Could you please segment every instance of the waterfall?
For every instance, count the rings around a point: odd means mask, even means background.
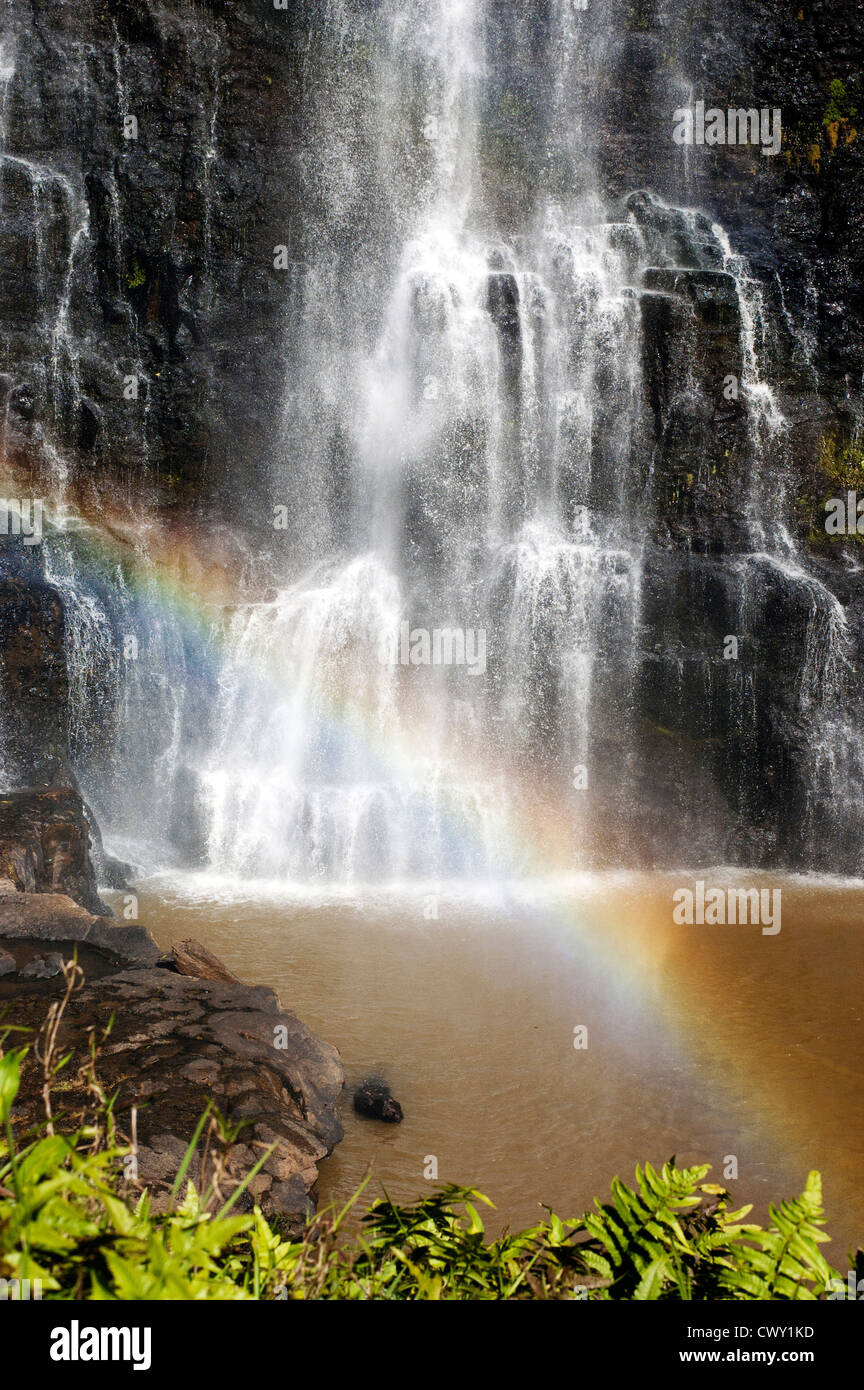
[[[589,15],[567,3],[554,5],[543,55],[551,96],[534,120],[567,176],[550,189],[532,186],[520,216],[496,214],[487,125],[504,83],[489,54],[497,16],[478,0],[399,0],[364,16],[349,4],[330,7],[319,59],[324,78],[307,111],[310,220],[296,238],[299,273],[285,424],[285,459],[276,461],[273,497],[290,501],[295,520],[285,564],[297,574],[276,599],[240,610],[228,633],[231,673],[223,680],[216,720],[222,732],[203,775],[211,863],[242,874],[349,880],[520,871],[521,778],[541,772],[571,818],[572,866],[585,851],[591,795],[573,793],[573,767],[593,768],[600,748],[615,748],[617,802],[624,800],[637,751],[636,696],[645,532],[638,519],[650,493],[651,418],[645,399],[641,293],[652,267],[677,267],[686,240],[689,266],[717,268],[741,290],[745,268],[710,224],[642,195],[621,208],[604,205],[584,139],[585,95],[606,48]],[[486,678],[472,683],[458,671],[382,664],[381,650],[402,625],[484,630],[492,653]],[[741,325],[746,392],[762,399],[750,308]],[[515,36],[520,64],[538,38],[521,19]]]
[[[475,0],[329,0],[309,27],[290,223],[279,447],[260,465],[275,518],[272,536],[245,535],[253,577],[231,605],[209,607],[191,636],[183,603],[167,596],[145,535],[131,557],[93,562],[91,525],[66,507],[63,432],[83,399],[73,297],[92,272],[89,198],[75,177],[6,150],[5,125],[12,61],[0,50],[0,165],[30,183],[38,332],[53,415],[42,445],[54,468],[56,516],[45,542],[44,577],[64,598],[73,762],[106,833],[149,867],[171,861],[245,878],[334,885],[551,873],[627,856],[635,831],[650,824],[652,858],[673,858],[685,845],[716,861],[740,853],[740,827],[762,815],[755,784],[769,755],[758,732],[771,698],[757,666],[724,662],[716,633],[738,632],[746,644],[786,604],[802,660],[775,735],[797,767],[806,805],[798,842],[778,851],[803,864],[825,833],[826,804],[838,779],[846,791],[848,854],[864,814],[854,728],[846,612],[795,542],[789,523],[788,425],[770,371],[779,335],[794,329],[781,292],[781,323],[764,284],[715,217],[695,206],[692,155],[682,153],[676,200],[645,185],[612,195],[601,172],[595,125],[602,112],[602,74],[617,62],[618,6],[551,0],[533,12]],[[219,312],[212,258],[224,73],[218,33],[200,27],[191,46],[211,93],[196,134],[204,273],[179,302],[208,320]],[[698,794],[667,804],[651,782],[656,749],[692,750]],[[133,111],[127,52],[115,25],[109,68],[121,117]],[[124,276],[122,197],[115,167],[106,183],[117,283]],[[554,807],[555,846],[534,843],[538,808]],[[729,812],[724,834],[699,800],[705,786]],[[739,391],[725,415],[721,387],[728,375]],[[146,460],[150,409],[145,401],[138,426]],[[662,93],[695,89],[677,72]],[[719,418],[727,447],[705,445]],[[678,828],[664,840],[664,811]]]

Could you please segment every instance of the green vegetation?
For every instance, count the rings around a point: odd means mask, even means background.
[[[551,1215],[528,1230],[487,1241],[478,1208],[489,1200],[473,1190],[447,1186],[409,1207],[379,1199],[362,1217],[362,1232],[350,1238],[341,1231],[348,1211],[363,1191],[338,1215],[323,1214],[294,1239],[266,1220],[258,1208],[242,1216],[233,1211],[244,1187],[223,1200],[213,1186],[200,1193],[187,1175],[209,1117],[208,1142],[217,1134],[228,1145],[237,1137],[212,1117],[203,1116],[175,1182],[170,1211],[155,1213],[148,1194],[128,1176],[130,1149],[118,1143],[112,1098],[103,1095],[95,1070],[95,1047],[87,1065],[95,1119],[69,1136],[58,1134],[50,1095],[70,1057],[54,1058],[52,1037],[35,1049],[47,1117],[34,1134],[14,1135],[11,1114],[28,1048],[9,1049],[0,1059],[0,1278],[41,1281],[43,1298],[63,1300],[215,1299],[426,1300],[569,1299],[598,1300],[719,1299],[811,1300],[827,1296],[836,1273],[824,1260],[820,1180],[813,1172],[801,1197],[772,1208],[769,1227],[745,1222],[750,1207],[730,1212],[724,1189],[704,1181],[709,1167],[637,1169],[635,1190],[614,1179],[610,1200],[575,1221]]]
[[[864,442],[856,439],[843,441],[835,435],[825,435],[821,441],[819,465],[820,471],[829,483],[842,490],[850,489],[864,491]]]
[[[127,271],[126,278],[127,284],[130,289],[135,289],[139,288],[146,283],[147,276],[145,270],[137,259],[133,261],[131,269]]]
[[[796,499],[796,507],[807,542],[811,547],[819,548],[832,543],[842,543],[849,539],[864,544],[864,536],[857,533],[834,535],[828,534],[825,529],[826,508],[830,499],[839,496],[844,497],[848,490],[864,496],[864,441],[835,433],[827,433],[820,440],[819,456],[814,476],[810,484]]]
[[[856,107],[852,104],[842,80],[836,78],[831,81],[829,88],[829,101],[823,116],[822,123],[826,128],[837,122],[853,119],[857,113]]]

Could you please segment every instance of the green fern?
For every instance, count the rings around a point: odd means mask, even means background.
[[[826,1293],[831,1279],[838,1277],[822,1255],[819,1246],[830,1239],[820,1228],[824,1223],[820,1174],[814,1171],[809,1174],[802,1196],[769,1207],[772,1225],[767,1229],[749,1225],[732,1237],[730,1250],[734,1263],[719,1274],[718,1284],[728,1298],[766,1300],[814,1300]]]
[[[680,1218],[702,1202],[697,1187],[710,1169],[707,1165],[680,1170],[670,1161],[658,1172],[649,1164],[636,1168],[637,1193],[615,1177],[611,1184],[612,1204],[595,1203],[596,1212],[586,1214],[581,1224],[593,1243],[576,1248],[588,1271],[607,1280],[607,1288],[596,1291],[597,1298],[646,1300],[662,1298],[670,1290],[675,1297],[690,1298],[691,1280],[698,1253]]]
[[[563,1220],[552,1212],[530,1229],[488,1240],[478,1207],[490,1200],[471,1188],[446,1186],[405,1207],[384,1196],[362,1218],[362,1235],[344,1238],[343,1221],[367,1183],[338,1215],[323,1215],[298,1237],[288,1239],[255,1208],[249,1214],[229,1216],[263,1159],[224,1202],[210,1188],[200,1193],[186,1175],[210,1113],[206,1111],[179,1168],[169,1211],[154,1214],[147,1192],[127,1183],[120,1162],[127,1150],[117,1146],[111,1102],[103,1099],[92,1124],[70,1135],[14,1132],[13,1111],[23,1066],[31,1064],[25,1048],[3,1054],[0,1033],[0,1279],[39,1280],[47,1299],[305,1299],[437,1301],[444,1300],[811,1300],[827,1296],[834,1280],[845,1283],[821,1254],[823,1216],[819,1174],[811,1173],[802,1196],[771,1207],[768,1228],[745,1222],[751,1208],[730,1211],[726,1190],[704,1180],[709,1166],[637,1168],[635,1190],[614,1178],[610,1200],[577,1219]],[[220,1120],[219,1142],[232,1143],[237,1132]]]

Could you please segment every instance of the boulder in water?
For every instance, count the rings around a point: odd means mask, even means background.
[[[392,1097],[390,1089],[385,1083],[376,1079],[370,1079],[361,1083],[354,1093],[353,1104],[356,1112],[370,1118],[377,1119],[386,1123],[400,1123],[404,1117],[401,1105]]]
[[[17,967],[13,956],[7,951],[0,949],[0,977],[15,973]]]
[[[177,973],[188,976],[237,984],[241,983],[236,975],[229,971],[221,961],[193,937],[185,940],[174,943],[172,947],[172,964]]]

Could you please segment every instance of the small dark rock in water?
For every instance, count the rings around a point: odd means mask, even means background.
[[[400,1104],[392,1096],[389,1088],[385,1083],[373,1080],[362,1082],[355,1092],[353,1100],[355,1112],[388,1123],[400,1123],[403,1118],[403,1112]]]
[[[51,953],[44,956],[36,957],[20,970],[20,978],[31,979],[50,979],[61,973],[63,964],[63,957],[57,953]]]
[[[0,950],[0,977],[15,973],[16,969],[16,964],[14,959],[11,954],[3,950]]]

